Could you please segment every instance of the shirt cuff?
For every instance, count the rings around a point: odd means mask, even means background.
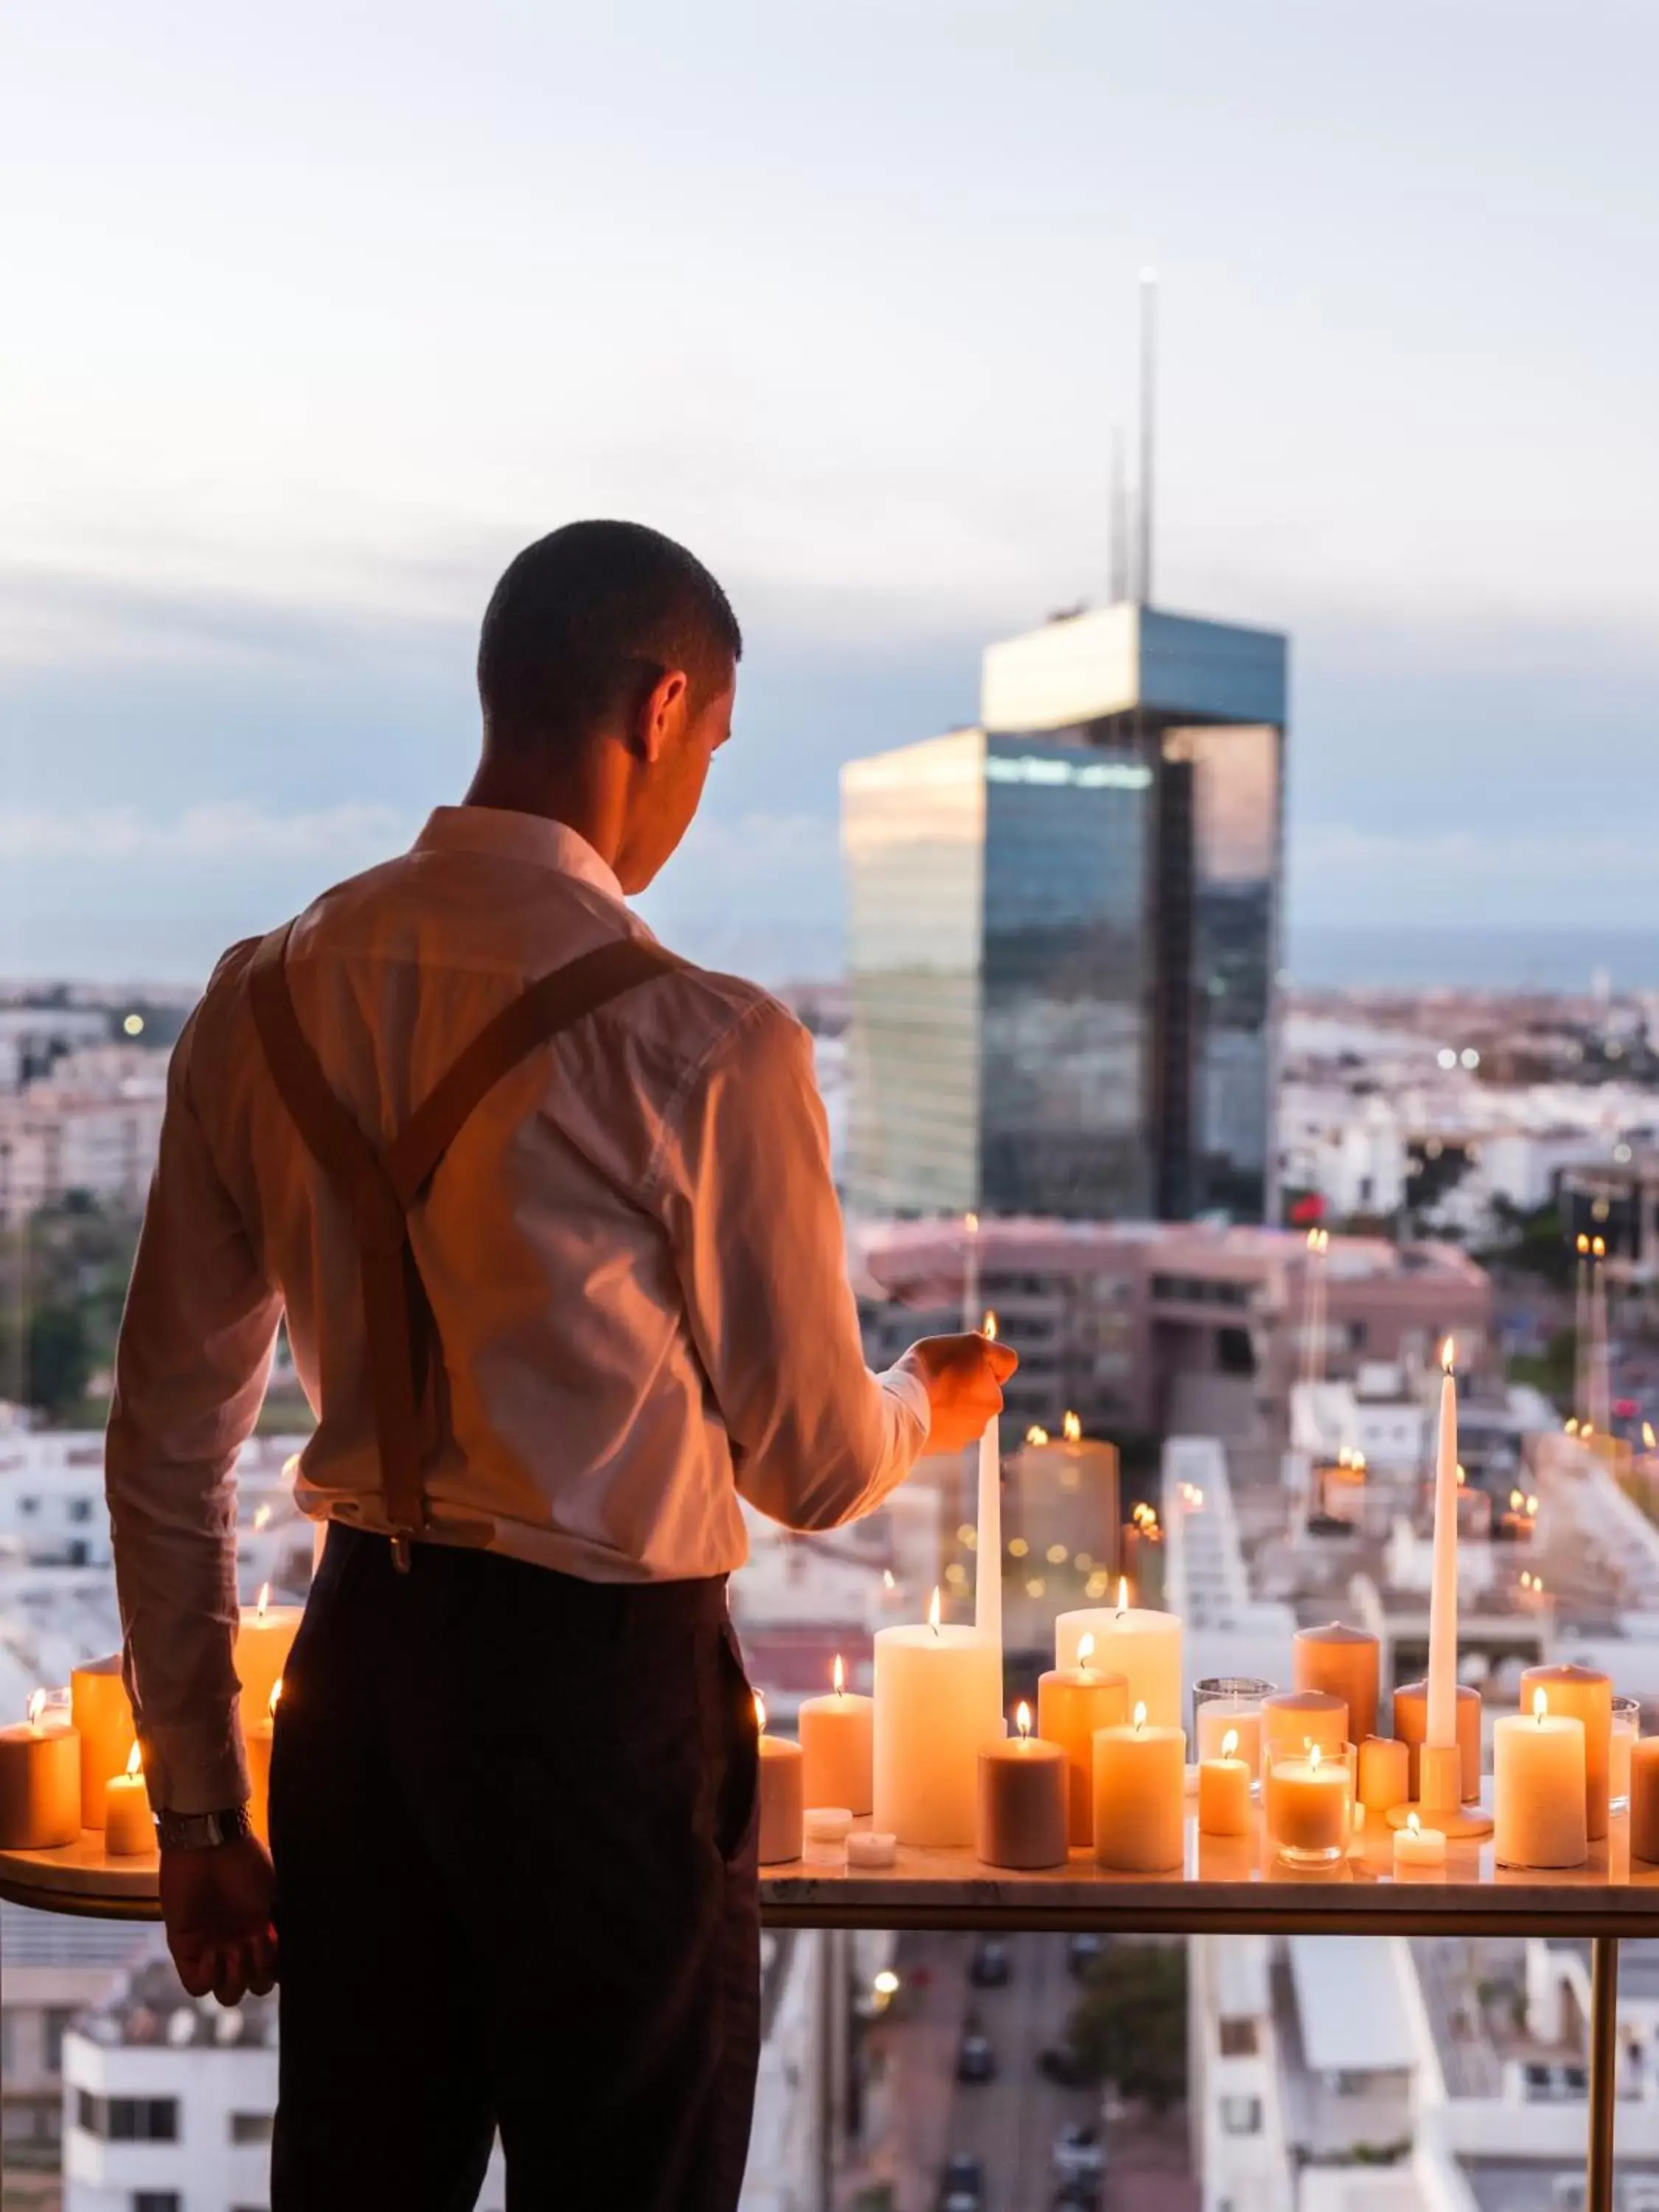
[[[246,1761],[233,1711],[212,1722],[144,1731],[143,1739],[145,1774],[153,1809],[185,1814],[226,1811],[246,1802],[251,1794]]]
[[[925,1449],[931,1430],[931,1404],[926,1388],[915,1374],[907,1370],[895,1367],[884,1371],[878,1378],[883,1389],[896,1397],[918,1423],[919,1431],[916,1448],[918,1456]]]

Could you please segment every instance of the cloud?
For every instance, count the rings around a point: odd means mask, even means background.
[[[367,866],[407,844],[419,824],[409,816],[383,805],[344,804],[313,811],[282,813],[254,805],[232,802],[191,806],[166,819],[128,809],[0,808],[0,859],[20,863],[187,863],[193,866],[240,871],[264,864],[325,863],[345,870]]]

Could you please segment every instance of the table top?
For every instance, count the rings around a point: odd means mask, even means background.
[[[1449,1845],[1446,1869],[1395,1878],[1392,1833],[1374,1816],[1344,1861],[1329,1868],[1296,1869],[1276,1858],[1264,1843],[1257,1809],[1249,1837],[1223,1840],[1199,1835],[1189,1814],[1183,1869],[1162,1875],[1119,1875],[1096,1869],[1087,1853],[1075,1851],[1064,1867],[1020,1874],[987,1867],[967,1850],[902,1847],[893,1869],[848,1871],[792,1863],[762,1869],[762,1917],[772,1926],[1171,1933],[1499,1934],[1659,1936],[1659,1865],[1631,1860],[1626,1817],[1615,1815],[1611,1833],[1582,1869],[1548,1872],[1496,1867],[1491,1842]],[[156,1856],[106,1858],[100,1835],[89,1832],[59,1850],[0,1852],[0,1898],[45,1911],[108,1918],[158,1918]]]

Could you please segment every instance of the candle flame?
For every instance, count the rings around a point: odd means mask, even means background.
[[[1136,1704],[1133,1714],[1133,1727],[1138,1735],[1144,1728],[1147,1717],[1147,1708],[1144,1702]]]
[[[1316,1741],[1309,1744],[1309,1764],[1310,1770],[1317,1770],[1322,1761],[1322,1750],[1320,1745]]]
[[[1407,1825],[1408,1832],[1414,1835],[1420,1832],[1421,1823],[1419,1815],[1414,1811],[1408,1814]]]
[[[1593,1239],[1592,1249],[1593,1256],[1599,1261],[1606,1257],[1607,1246],[1603,1237],[1597,1236]]]
[[[757,1689],[753,1694],[753,1701],[757,1732],[763,1735],[767,1725],[767,1713],[764,1697]]]
[[[845,1694],[845,1669],[842,1657],[839,1654],[835,1657],[832,1672],[833,1687],[838,1697]]]
[[[1319,1232],[1317,1228],[1311,1228],[1308,1232],[1306,1242],[1306,1249],[1310,1255],[1317,1253],[1319,1247],[1318,1243]]]
[[[1533,1717],[1539,1723],[1547,1716],[1548,1707],[1547,1692],[1540,1686],[1534,1690],[1533,1703]]]
[[[978,1232],[980,1225],[980,1217],[976,1212],[969,1211],[963,1215],[963,1225],[966,1234],[970,1237],[975,1236]]]
[[[1077,1664],[1080,1669],[1086,1669],[1092,1659],[1096,1650],[1096,1640],[1092,1632],[1085,1632],[1079,1638],[1077,1653]]]
[[[1565,1432],[1570,1437],[1576,1437],[1578,1432],[1579,1425],[1576,1417],[1569,1417],[1565,1425]]]
[[[1455,1341],[1454,1337],[1449,1335],[1444,1341],[1442,1351],[1442,1362],[1443,1372],[1449,1376],[1455,1371]]]
[[[994,1311],[988,1310],[984,1315],[981,1333],[987,1341],[995,1341],[998,1335],[998,1327],[997,1317]]]
[[[283,1678],[278,1677],[273,1684],[268,1701],[268,1712],[273,1718],[283,1692]]]
[[[1075,1412],[1067,1411],[1063,1417],[1063,1437],[1067,1443],[1079,1443],[1082,1437],[1082,1425],[1080,1419]]]
[[[261,1532],[269,1525],[271,1516],[271,1507],[267,1504],[262,1504],[256,1510],[252,1527],[256,1534]]]
[[[936,1638],[939,1634],[941,1614],[941,1599],[939,1588],[936,1585],[932,1595],[928,1609],[928,1624]]]
[[[1535,1495],[1528,1495],[1525,1501],[1525,1510],[1529,1517],[1536,1518],[1539,1510],[1540,1501]]]
[[[37,1688],[28,1698],[27,1708],[27,1722],[31,1729],[39,1734],[40,1727],[40,1717],[46,1702],[46,1693],[44,1689]]]
[[[125,1772],[130,1777],[138,1775],[142,1771],[142,1761],[141,1748],[136,1740],[126,1765]]]
[[[1049,1432],[1040,1425],[1034,1424],[1028,1430],[1025,1440],[1028,1445],[1037,1446],[1046,1445],[1050,1442]]]
[[[1522,1510],[1524,1502],[1522,1493],[1518,1489],[1511,1491],[1510,1497],[1510,1504],[1511,1510],[1518,1513]]]
[[[1119,1581],[1117,1604],[1117,1611],[1120,1616],[1128,1608],[1128,1584],[1127,1577],[1121,1576]]]
[[[1029,1704],[1022,1700],[1017,1708],[1016,1724],[1021,1741],[1029,1740],[1031,1729],[1031,1716]]]
[[[262,1621],[266,1618],[270,1601],[271,1586],[269,1581],[261,1585],[257,1604],[257,1618]]]
[[[1239,1743],[1238,1731],[1235,1729],[1229,1729],[1223,1736],[1221,1747],[1221,1757],[1224,1759],[1231,1759],[1236,1756]]]
[[[301,1455],[297,1453],[289,1455],[283,1464],[282,1470],[283,1478],[290,1484],[296,1479],[301,1465]]]
[[[883,1584],[885,1590],[891,1591],[896,1589],[896,1579],[890,1569],[883,1569]]]
[[[1577,1249],[1580,1257],[1587,1256],[1590,1249],[1589,1239],[1587,1234],[1581,1232],[1577,1237]]]
[[[1645,1449],[1650,1451],[1659,1448],[1659,1437],[1656,1437],[1656,1433],[1651,1422],[1644,1420],[1643,1425],[1643,1441]]]
[[[1455,1470],[1457,1486],[1461,1487],[1467,1486],[1467,1470],[1460,1462]]]

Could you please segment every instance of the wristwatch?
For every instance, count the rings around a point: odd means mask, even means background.
[[[194,1850],[214,1847],[252,1833],[252,1820],[246,1803],[226,1809],[202,1814],[182,1814],[164,1810],[155,1815],[159,1843],[163,1850]]]

